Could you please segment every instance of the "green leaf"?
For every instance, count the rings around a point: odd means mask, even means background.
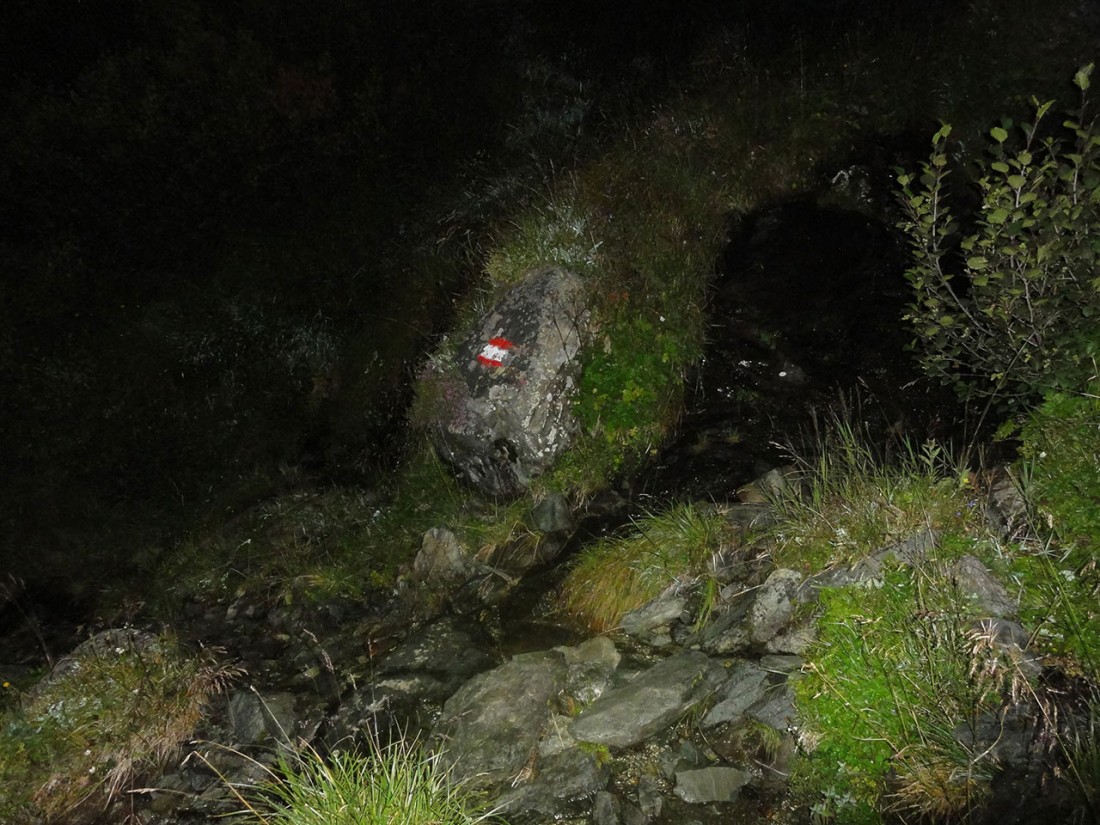
[[[1077,71],[1074,77],[1074,83],[1081,91],[1085,91],[1089,88],[1090,82],[1090,76],[1093,70],[1095,64],[1091,63]]]
[[[988,261],[986,257],[982,256],[973,256],[967,259],[966,264],[969,269],[976,270],[982,270],[988,267]]]
[[[998,126],[991,128],[990,133],[991,137],[999,144],[1003,143],[1008,137],[1008,132],[1003,128]]]
[[[1007,183],[1015,189],[1020,189],[1024,187],[1026,183],[1026,178],[1021,175],[1009,175],[1007,178]]]
[[[990,164],[990,168],[994,170],[1003,174],[1007,174],[1010,170],[1008,164],[1002,161],[995,161]]]

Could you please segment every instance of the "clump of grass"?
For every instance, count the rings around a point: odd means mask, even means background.
[[[561,607],[573,620],[596,632],[612,630],[627,612],[642,606],[669,588],[690,586],[706,575],[707,563],[719,549],[727,530],[726,524],[720,513],[703,506],[689,503],[676,506],[665,512],[648,516],[636,522],[634,531],[624,537],[601,540],[583,550],[562,585]]]
[[[90,810],[105,810],[141,776],[164,766],[192,734],[210,697],[222,691],[234,673],[208,656],[185,656],[170,636],[151,637],[119,631],[85,644],[52,675],[4,712],[0,738],[0,818],[7,822],[44,821],[63,823]]]
[[[259,799],[249,800],[237,794],[245,805],[248,818],[263,825],[360,825],[364,823],[392,825],[474,825],[481,822],[500,821],[492,811],[487,811],[479,798],[454,781],[439,753],[426,753],[417,742],[400,739],[384,747],[372,738],[369,752],[363,754],[339,750],[326,759],[311,748],[289,755],[282,753],[274,770],[265,768],[270,778],[260,789]]]
[[[980,523],[979,501],[968,471],[956,464],[948,451],[932,440],[918,446],[906,441],[888,457],[887,450],[876,450],[867,424],[855,422],[851,409],[834,410],[818,429],[816,453],[811,456],[794,456],[793,460],[804,476],[805,485],[790,485],[776,496],[774,507],[777,519],[774,554],[777,564],[810,573],[850,563],[929,527],[941,534],[961,534]]]
[[[596,223],[573,192],[566,190],[560,195],[548,198],[540,205],[533,207],[515,221],[505,241],[492,250],[485,265],[485,271],[491,283],[497,286],[508,286],[516,283],[532,269],[554,264],[583,276],[595,272],[600,264],[599,254],[601,243],[592,227]]]
[[[271,603],[309,602],[340,595],[353,597],[372,587],[390,587],[415,555],[428,528],[446,526],[483,558],[512,540],[534,539],[525,521],[532,502],[526,499],[509,502],[486,501],[462,485],[426,443],[413,450],[386,493],[371,494],[343,488],[299,492],[261,502],[233,521],[197,534],[183,542],[161,568],[161,577],[173,583],[169,593],[160,597],[160,607],[169,612],[189,597],[248,597]]]

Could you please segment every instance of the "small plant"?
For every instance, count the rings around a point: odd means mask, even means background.
[[[97,809],[104,810],[143,775],[163,767],[195,729],[208,699],[223,689],[234,672],[205,656],[184,656],[172,638],[116,631],[96,637],[59,665],[57,671],[4,712],[0,738],[0,818],[7,822],[44,821],[63,823]]]
[[[973,217],[975,230],[961,235],[960,220],[948,203],[947,183],[950,166],[947,143],[952,128],[946,124],[933,136],[933,153],[918,175],[900,172],[898,178],[906,217],[901,226],[909,237],[914,262],[906,273],[915,298],[905,318],[912,323],[924,371],[971,398],[1018,407],[1035,396],[1053,390],[1080,390],[1096,374],[1095,357],[1100,350],[1097,313],[1100,308],[1100,281],[1096,274],[1100,248],[1095,239],[1100,232],[1100,138],[1086,107],[1092,64],[1077,72],[1074,81],[1081,94],[1080,107],[1063,122],[1073,144],[1039,130],[1053,103],[1034,100],[1035,118],[1018,129],[1022,141],[1015,140],[1011,120],[991,129],[989,157],[980,164],[977,185],[981,203]]]
[[[971,489],[968,472],[958,467],[948,451],[932,440],[919,446],[906,441],[889,460],[885,450],[876,450],[866,424],[853,421],[854,411],[844,406],[817,425],[817,444],[811,456],[792,456],[804,479],[803,485],[789,485],[777,494],[773,503],[778,521],[772,530],[777,564],[809,573],[853,562],[876,550],[930,528],[939,532],[957,533],[980,521],[977,493]]]
[[[624,537],[600,541],[586,548],[573,566],[562,586],[562,608],[574,620],[597,632],[613,629],[626,613],[643,605],[670,588],[691,587],[707,574],[707,564],[722,542],[727,527],[720,513],[695,504],[682,504],[663,513],[651,515],[636,522],[634,532]]]
[[[492,811],[486,811],[478,798],[453,781],[439,754],[424,752],[417,742],[400,739],[385,746],[373,740],[367,754],[339,750],[326,758],[311,748],[292,754],[281,754],[274,770],[266,768],[269,778],[255,799],[247,799],[234,788],[250,819],[263,825],[447,825],[474,825],[481,822],[500,822]]]

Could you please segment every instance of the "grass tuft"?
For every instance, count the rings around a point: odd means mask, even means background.
[[[932,440],[918,446],[904,439],[899,445],[876,449],[867,425],[856,420],[851,407],[844,407],[816,423],[817,447],[812,455],[794,455],[792,459],[806,481],[804,485],[789,485],[773,500],[777,521],[774,531],[776,564],[809,573],[851,563],[879,549],[908,538],[927,528],[942,536],[958,535],[981,523],[979,497],[972,484],[970,472],[956,463],[947,450]]]
[[[707,575],[707,563],[720,548],[728,528],[720,513],[704,506],[690,503],[676,506],[665,512],[651,515],[636,522],[634,531],[627,536],[599,541],[582,551],[562,585],[561,607],[573,620],[595,632],[604,632],[615,628],[625,614],[645,604],[670,588],[689,588]]]
[[[237,793],[247,809],[243,812],[252,821],[268,825],[449,825],[472,825],[483,822],[500,822],[493,811],[486,811],[479,798],[455,782],[438,753],[428,753],[414,740],[399,739],[385,747],[373,739],[368,754],[339,750],[326,759],[310,747],[299,753],[280,755],[275,769],[264,768],[270,779],[260,787],[256,800],[249,800]]]

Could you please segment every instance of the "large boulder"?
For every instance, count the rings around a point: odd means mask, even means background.
[[[493,496],[509,496],[524,493],[532,479],[546,470],[569,444],[577,429],[571,412],[579,358],[589,319],[582,282],[577,275],[556,267],[536,269],[505,294],[453,351],[434,356],[421,382],[422,422],[427,426],[439,455],[464,479]]]

